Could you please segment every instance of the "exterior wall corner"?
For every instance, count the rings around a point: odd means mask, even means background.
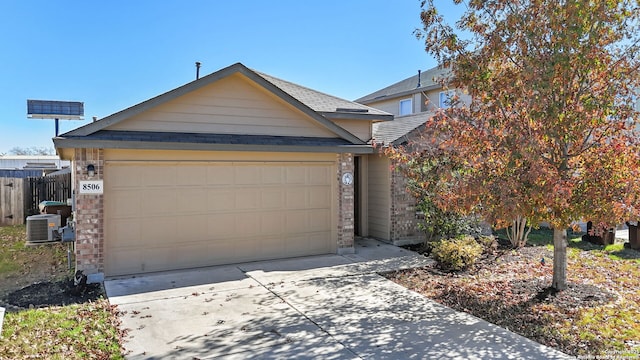
[[[80,181],[87,180],[102,180],[104,173],[104,151],[100,149],[76,149],[72,163],[72,181],[74,186],[75,202],[75,212],[74,217],[76,229],[76,242],[75,246],[76,264],[76,270],[80,270],[88,275],[104,273],[104,194],[79,194]],[[95,176],[89,177],[87,170],[88,165],[93,165],[95,170]]]
[[[353,180],[354,170],[354,157],[351,153],[337,154],[338,169],[337,173],[338,189],[338,216],[337,231],[338,235],[337,240],[337,250],[338,254],[347,253],[348,249],[354,249],[354,223],[355,219],[354,214],[354,184],[343,184],[342,178],[344,174],[350,173]]]

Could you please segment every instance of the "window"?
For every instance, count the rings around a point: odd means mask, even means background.
[[[439,107],[443,109],[445,109],[451,107],[451,100],[455,94],[455,90],[450,90],[446,91],[443,91],[439,93]]]
[[[401,100],[400,102],[399,113],[400,116],[412,114],[413,113],[412,104],[412,99],[408,98],[410,99]]]

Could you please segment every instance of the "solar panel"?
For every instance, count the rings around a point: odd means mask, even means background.
[[[55,119],[82,120],[84,117],[84,102],[59,101],[39,100],[27,100],[27,118]]]

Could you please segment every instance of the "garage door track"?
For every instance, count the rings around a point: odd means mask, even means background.
[[[138,277],[106,280],[105,285],[109,301],[121,311],[122,327],[128,329],[125,345],[128,359],[219,359],[525,359],[564,359],[568,356],[474,317],[445,307],[388,280],[377,274],[399,269],[423,266],[429,263],[429,259],[406,250],[364,238],[358,241],[356,254],[319,256],[152,274]]]

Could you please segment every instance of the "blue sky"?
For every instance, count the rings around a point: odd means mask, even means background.
[[[202,63],[201,76],[240,61],[251,68],[330,94],[352,100],[436,65],[436,61],[423,51],[423,45],[412,33],[419,25],[420,1],[416,0],[232,1],[151,1],[145,0],[73,1],[2,0],[0,8],[0,155],[15,147],[53,147],[54,120],[26,119],[26,99],[83,101],[86,121],[60,121],[61,133],[85,124],[94,116],[101,118],[191,81],[195,78],[195,60]]]

